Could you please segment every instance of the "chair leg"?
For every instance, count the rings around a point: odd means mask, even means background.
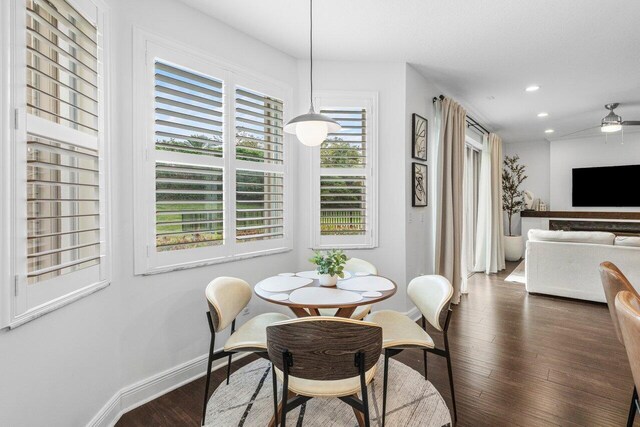
[[[209,353],[207,368],[206,380],[204,397],[202,417],[201,425],[204,425],[205,421],[208,399],[208,394],[210,383],[211,372],[213,360],[214,352],[215,338],[215,334],[212,333],[211,337]]]
[[[632,427],[634,423],[635,416],[638,409],[637,405],[638,403],[638,396],[637,389],[638,388],[634,387],[631,403],[628,416],[627,427]]]
[[[281,427],[285,427],[286,425],[287,406],[288,400],[288,392],[286,387],[288,387],[288,383],[287,385],[283,386],[282,396],[283,402],[282,400],[281,415],[281,422],[280,420]]]
[[[362,398],[364,409],[365,427],[370,427],[370,415],[368,397],[368,392],[366,384],[362,390]]]
[[[424,375],[426,381],[428,379],[427,372],[427,349],[423,350],[424,372]],[[424,316],[422,316],[421,321],[422,325],[422,329],[426,331],[426,320]]]
[[[384,364],[383,387],[383,395],[382,418],[382,427],[385,427],[386,413],[387,389],[388,385],[388,367],[389,357],[388,350],[385,350],[384,359]]]
[[[448,339],[446,333],[444,335],[444,339],[446,354],[447,365],[449,378],[451,395],[453,407],[454,415],[454,425],[457,421],[457,411],[455,398],[454,387],[452,372],[451,358],[449,348]]]
[[[427,376],[428,371],[427,364],[427,350],[423,350],[423,354],[424,370],[424,377],[426,381],[428,378],[428,374]]]
[[[227,371],[227,375],[226,384],[229,385],[230,379],[231,368],[232,358],[232,354],[229,354],[228,359]]]
[[[275,367],[272,363],[271,371],[272,377],[273,394],[274,414],[274,418],[275,424],[277,427],[278,421],[278,410],[277,389],[277,381],[275,369]]]

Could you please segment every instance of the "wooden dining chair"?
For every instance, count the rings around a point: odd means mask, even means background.
[[[616,298],[619,293],[625,291],[630,293],[640,300],[640,295],[616,265],[608,261],[600,264],[599,269],[601,279],[609,311],[617,338],[626,347],[625,342],[621,333],[619,319],[616,306]],[[637,385],[633,390],[627,425],[632,426],[635,419],[637,399]]]
[[[635,414],[640,408],[637,390],[640,385],[640,301],[636,293],[624,290],[618,293],[615,299],[616,314],[618,319],[620,330],[628,357],[630,364],[635,387],[631,405],[631,411],[628,418],[627,427],[633,426]]]
[[[287,413],[314,397],[329,397],[338,398],[352,407],[357,417],[363,416],[365,426],[370,427],[367,386],[374,378],[382,347],[382,328],[372,323],[343,318],[315,316],[276,323],[267,327],[267,338],[268,354],[272,364],[274,405],[275,419],[278,420],[277,385],[277,377],[282,383],[282,402],[280,412],[281,427],[285,427]],[[289,399],[290,392],[296,396]],[[360,391],[361,399],[356,395]]]
[[[351,258],[347,260],[343,270],[352,273],[365,273],[373,275],[378,275],[378,270],[374,265],[365,260],[357,258]],[[351,319],[362,320],[371,312],[372,304],[366,305],[358,306],[351,316]],[[323,316],[335,316],[337,309],[329,308],[331,309],[319,309],[319,313]]]
[[[227,384],[229,383],[232,354],[239,352],[255,352],[268,359],[266,351],[267,347],[266,328],[270,324],[289,319],[286,315],[279,313],[267,313],[261,314],[247,321],[237,330],[235,329],[236,317],[248,304],[252,296],[251,286],[244,280],[231,277],[218,277],[210,282],[206,288],[205,293],[208,303],[209,309],[207,313],[207,318],[211,335],[207,368],[202,419],[202,426],[205,421],[212,364],[216,360],[228,357],[227,372]],[[215,352],[215,342],[216,334],[221,332],[228,328],[231,325],[231,331],[222,351]]]
[[[453,294],[453,287],[445,277],[437,275],[426,275],[412,279],[407,288],[407,293],[422,315],[421,327],[404,314],[391,310],[375,311],[364,319],[382,326],[383,333],[384,363],[383,391],[383,416],[382,423],[384,427],[386,415],[386,401],[388,377],[388,359],[407,349],[423,349],[424,371],[425,381],[427,377],[427,352],[446,358],[454,416],[457,422],[457,414],[450,353],[447,333],[451,317],[450,301]],[[444,348],[436,348],[433,340],[426,331],[426,321],[443,334],[444,340]],[[447,308],[447,314],[443,325],[440,320],[441,312]]]

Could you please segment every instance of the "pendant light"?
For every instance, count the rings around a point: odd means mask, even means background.
[[[329,133],[334,133],[340,130],[341,126],[338,122],[325,115],[315,112],[313,102],[313,0],[310,0],[310,108],[308,113],[295,117],[288,122],[284,127],[284,131],[291,134],[295,134],[301,143],[307,146],[318,146],[324,141]]]

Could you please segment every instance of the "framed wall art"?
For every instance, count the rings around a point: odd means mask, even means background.
[[[428,133],[428,120],[415,113],[412,116],[412,157],[420,160],[427,161]]]
[[[426,207],[428,204],[428,166],[426,165],[414,162],[412,169],[412,207]]]

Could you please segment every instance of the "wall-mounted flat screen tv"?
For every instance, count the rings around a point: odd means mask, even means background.
[[[626,165],[622,166],[616,166],[581,168],[573,168],[572,173],[572,206],[577,207],[640,207],[640,169],[640,165]]]

